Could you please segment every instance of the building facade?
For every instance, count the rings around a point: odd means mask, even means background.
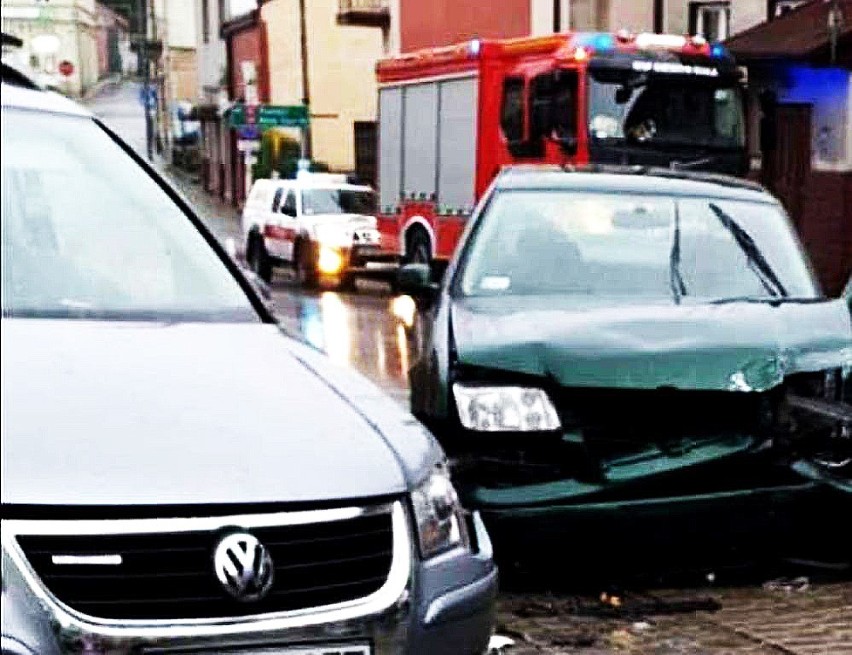
[[[53,0],[49,3],[32,0],[1,0],[2,31],[16,36],[23,41],[23,46],[16,55],[25,69],[32,73],[39,83],[58,89],[72,96],[81,96],[97,82],[100,76],[98,39],[99,35],[99,16],[95,0]],[[70,75],[63,75],[60,71],[60,65],[64,62],[70,63],[73,69]]]
[[[501,0],[498,12],[493,4],[474,0],[393,0],[390,42],[392,52],[408,52],[422,48],[451,44],[474,38],[505,38],[538,35],[567,30],[588,31],[615,31],[624,29],[635,32],[665,32],[681,34],[700,34],[712,41],[720,41],[776,15],[786,12],[801,4],[804,0]]]
[[[314,160],[325,163],[331,170],[350,173],[358,169],[358,159],[365,157],[363,152],[356,153],[356,144],[367,144],[375,134],[377,90],[374,68],[376,63],[385,53],[386,32],[390,18],[387,4],[381,0],[305,0],[305,46],[307,65],[303,68],[300,29],[299,0],[268,0],[261,5],[260,13],[267,30],[266,40],[268,57],[268,87],[269,103],[279,105],[299,105],[305,97],[309,98],[311,123],[309,152]],[[306,87],[303,72],[308,72]]]

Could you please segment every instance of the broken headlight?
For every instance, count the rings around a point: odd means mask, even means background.
[[[490,432],[538,432],[558,430],[561,426],[558,414],[549,397],[542,389],[537,388],[510,386],[468,386],[456,383],[453,388],[460,421],[464,428],[475,431]]]
[[[412,504],[418,532],[421,554],[424,560],[456,547],[467,547],[469,543],[467,528],[460,503],[445,466],[441,465],[436,467],[430,476],[412,492]]]

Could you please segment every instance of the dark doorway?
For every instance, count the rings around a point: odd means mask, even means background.
[[[355,121],[354,126],[355,160],[356,176],[360,182],[371,185],[375,188],[377,179],[377,124],[373,121]]]
[[[803,191],[811,171],[811,122],[812,106],[808,104],[778,104],[775,108],[776,137],[774,150],[764,154],[764,182],[781,200],[796,226],[801,229],[803,205]]]

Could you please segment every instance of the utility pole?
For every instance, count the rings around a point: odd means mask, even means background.
[[[561,22],[562,6],[561,0],[553,0],[553,32],[557,33],[561,32],[562,28]]]
[[[145,118],[146,142],[146,148],[148,159],[153,161],[153,130],[149,97],[150,97],[150,64],[148,28],[148,11],[147,7],[149,0],[138,0],[138,4],[140,11],[140,24],[141,37],[139,53],[142,59],[143,83],[143,103]]]
[[[654,32],[660,34],[664,32],[665,28],[665,0],[654,0],[653,9],[653,26]]]
[[[302,78],[302,88],[303,92],[302,103],[307,108],[308,120],[307,125],[303,128],[302,139],[302,159],[312,159],[310,115],[310,93],[308,59],[308,47],[306,27],[306,0],[299,0],[300,23],[301,56]]]
[[[836,65],[837,47],[840,34],[844,21],[844,16],[839,4],[838,0],[832,0],[828,16],[828,25],[830,45],[830,61],[831,65]]]

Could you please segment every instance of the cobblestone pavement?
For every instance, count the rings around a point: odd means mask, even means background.
[[[701,655],[707,653],[719,655],[840,655],[852,653],[852,585],[845,583],[816,585],[794,590],[770,585],[728,589],[657,591],[641,594],[627,592],[618,599],[619,608],[615,608],[599,599],[553,594],[502,594],[500,599],[498,633],[513,639],[516,645],[503,651],[512,655],[551,655],[575,653],[590,655],[617,653],[665,655]]]

